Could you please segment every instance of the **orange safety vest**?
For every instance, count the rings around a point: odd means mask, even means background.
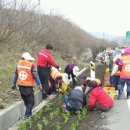
[[[130,55],[126,56],[123,56],[122,59],[123,63],[121,71],[120,77],[130,77]]]
[[[35,81],[31,72],[31,68],[33,64],[32,62],[24,60],[20,60],[17,65],[18,76],[17,83],[18,85],[29,86],[34,86],[35,82]]]
[[[54,80],[58,77],[62,77],[62,73],[60,73],[60,72],[56,70],[52,70],[51,73],[52,80],[53,78]]]

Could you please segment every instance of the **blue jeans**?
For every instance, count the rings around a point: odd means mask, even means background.
[[[115,77],[114,76],[110,76],[109,82],[111,83],[109,84],[114,84]]]
[[[119,80],[118,87],[119,92],[119,96],[123,96],[122,95],[124,88],[126,82],[127,88],[127,97],[130,96],[130,79],[124,79],[120,78]]]
[[[113,85],[115,88],[116,91],[118,89],[118,85],[120,77],[121,76],[114,76],[114,80]]]

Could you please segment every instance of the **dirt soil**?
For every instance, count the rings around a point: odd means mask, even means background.
[[[18,90],[15,90],[9,89],[3,92],[0,92],[0,112],[3,108],[4,109],[8,107],[14,103],[21,100],[21,98]]]

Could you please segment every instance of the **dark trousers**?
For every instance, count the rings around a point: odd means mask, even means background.
[[[96,102],[94,105],[94,109],[97,110],[104,112],[107,111],[113,107],[111,106],[107,107],[101,106],[99,102]]]
[[[32,115],[32,111],[34,104],[34,94],[33,87],[21,86],[19,86],[19,90],[20,92],[22,100],[23,99],[26,109],[25,113],[25,117],[28,117]]]
[[[54,79],[53,79],[50,75],[49,80],[51,84],[51,90],[50,88],[51,92],[51,93],[56,92],[56,85],[57,85]]]
[[[50,73],[50,69],[49,68],[39,67],[38,65],[38,74],[42,85],[43,91],[42,89],[44,95],[46,92],[46,94],[49,95],[51,94],[51,90],[50,90],[48,82],[49,80]]]

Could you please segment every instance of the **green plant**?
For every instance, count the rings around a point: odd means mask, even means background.
[[[58,98],[62,98],[62,94],[60,92],[58,95]]]
[[[64,120],[64,123],[67,123],[70,117],[70,112],[68,111],[67,113],[63,113],[62,116]]]
[[[87,108],[85,107],[84,106],[81,112],[82,116],[85,117],[87,112]]]
[[[82,117],[81,113],[78,113],[78,120],[80,121]]]
[[[50,115],[51,120],[52,120],[54,116],[54,112],[51,112]]]
[[[27,118],[26,125],[27,127],[31,128],[32,126],[32,119],[30,117],[28,120]]]
[[[23,122],[21,126],[21,129],[19,130],[27,130],[27,127],[26,122]]]
[[[59,123],[57,123],[56,126],[56,130],[61,130],[61,127]]]
[[[40,117],[38,116],[37,114],[33,116],[32,119],[35,121]]]
[[[70,128],[70,130],[76,130],[79,124],[79,120],[75,121],[77,122],[73,122]]]
[[[43,128],[42,124],[37,124],[37,130],[42,130]]]
[[[43,112],[45,113],[52,110],[53,109],[49,106],[51,105],[47,105],[47,106],[43,108]]]
[[[77,124],[76,123],[72,123],[70,130],[76,130],[77,126]]]
[[[44,126],[46,126],[50,123],[49,122],[47,119],[43,118],[42,122]]]
[[[37,113],[38,117],[41,117],[43,114],[43,110],[41,110]]]
[[[56,108],[55,112],[55,116],[59,114],[60,112],[60,108]]]

